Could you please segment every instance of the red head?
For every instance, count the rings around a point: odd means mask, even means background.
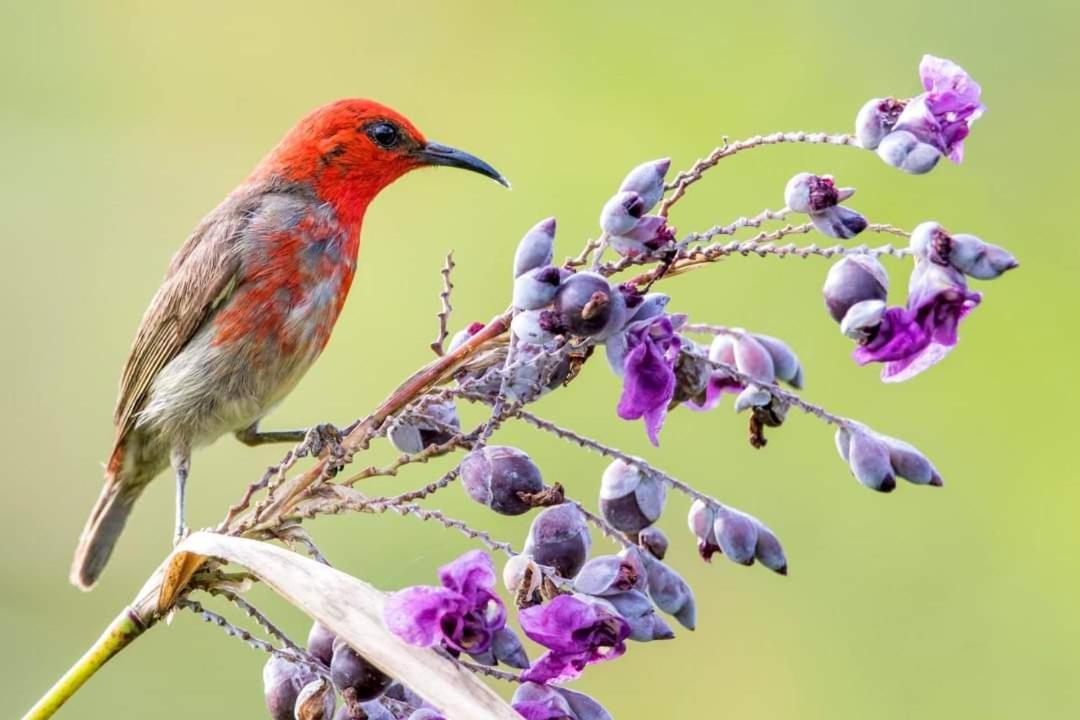
[[[369,203],[381,190],[409,171],[423,166],[442,165],[462,168],[483,174],[507,186],[506,180],[491,166],[470,154],[429,141],[408,119],[386,106],[366,99],[343,99],[317,108],[297,123],[256,169],[253,177],[259,179],[274,177],[311,184],[322,199],[332,204],[343,222],[358,222]]]

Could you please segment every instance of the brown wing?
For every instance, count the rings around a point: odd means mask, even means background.
[[[239,270],[239,258],[236,241],[250,215],[233,202],[227,201],[201,223],[174,257],[163,282],[142,319],[123,371],[114,419],[117,431],[113,455],[136,423],[137,415],[145,402],[147,393],[156,376],[169,361],[176,356],[232,290]]]

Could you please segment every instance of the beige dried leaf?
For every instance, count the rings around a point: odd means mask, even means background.
[[[475,675],[434,651],[405,644],[385,627],[383,620],[384,593],[364,582],[335,569],[271,544],[208,532],[197,532],[185,539],[176,549],[176,553],[215,557],[243,566],[294,605],[331,630],[385,673],[400,680],[440,710],[447,720],[520,720],[520,716]]]

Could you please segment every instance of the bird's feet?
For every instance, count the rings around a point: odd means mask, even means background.
[[[183,524],[180,524],[175,528],[173,542],[173,548],[177,547],[191,532],[190,528]]]
[[[297,451],[297,456],[301,457],[309,454],[316,457],[322,455],[324,451],[332,455],[340,455],[342,451],[341,441],[345,434],[331,423],[323,423],[310,428],[306,433],[303,441]]]

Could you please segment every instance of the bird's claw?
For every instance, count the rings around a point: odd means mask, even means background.
[[[181,525],[175,530],[173,541],[173,547],[176,547],[191,534],[191,530],[185,525]]]
[[[301,454],[310,454],[316,457],[322,455],[324,451],[334,455],[340,454],[343,434],[337,427],[329,423],[323,423],[309,429],[301,446]]]

